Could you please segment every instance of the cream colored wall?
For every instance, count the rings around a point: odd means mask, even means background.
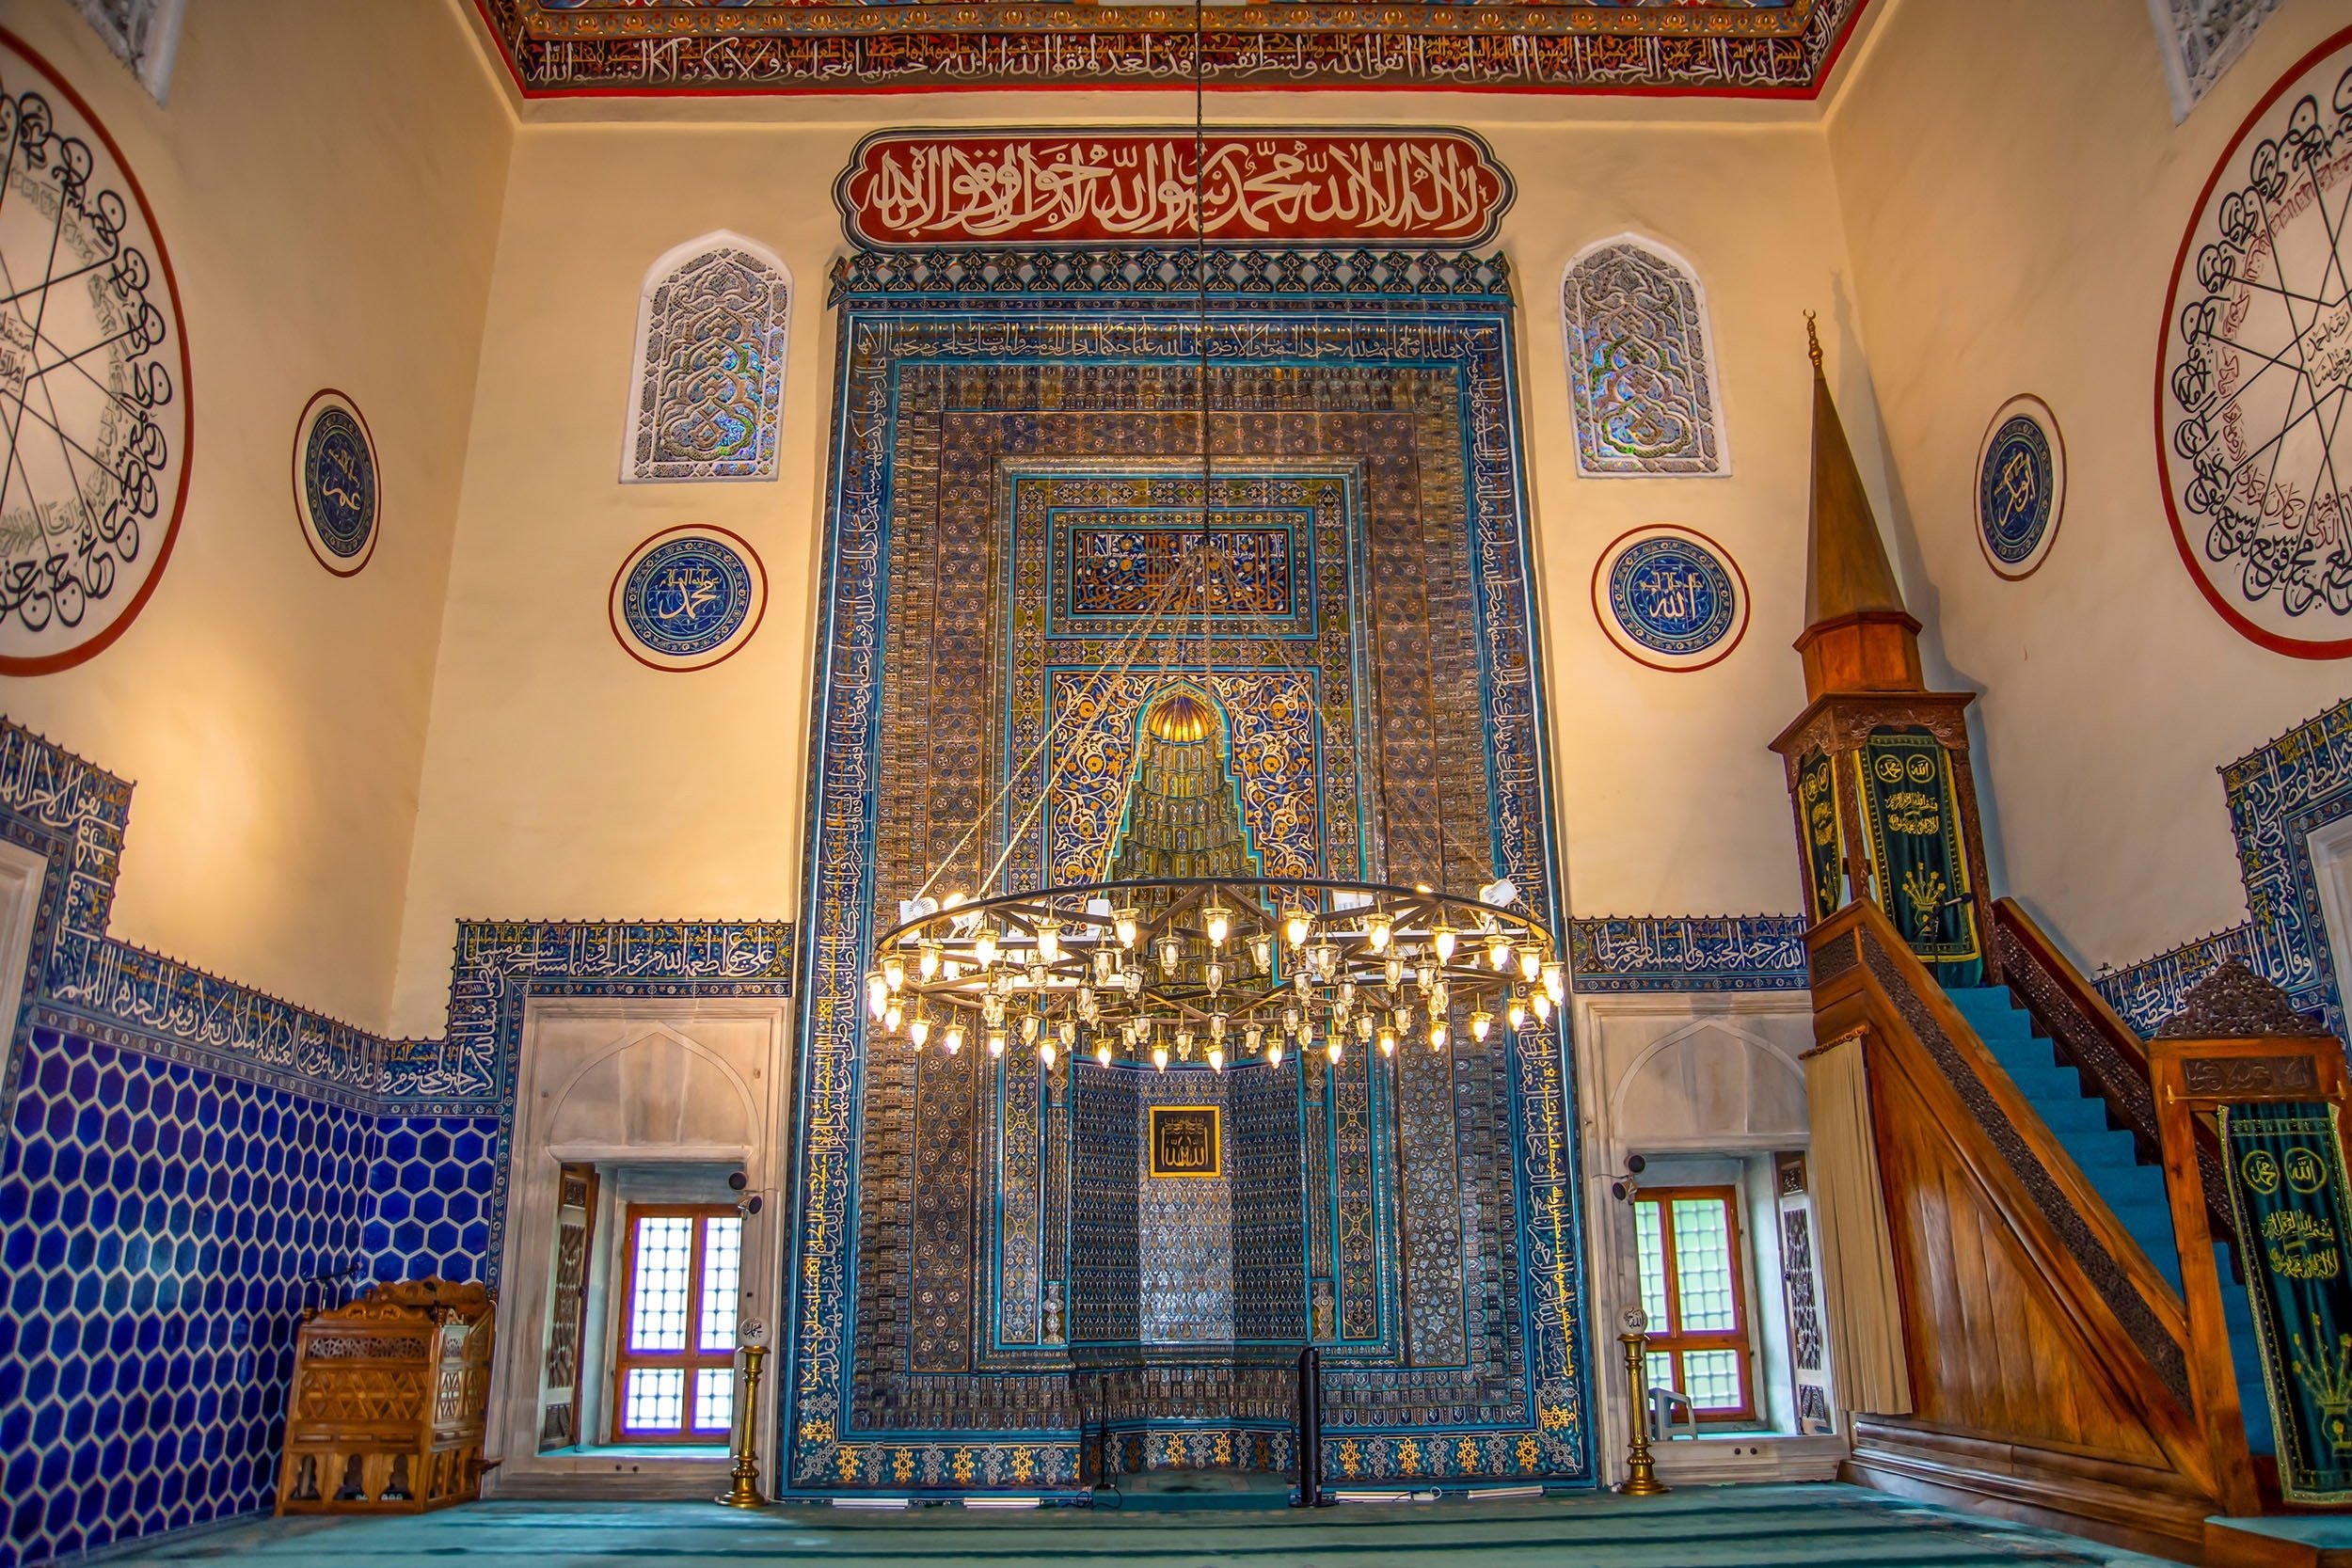
[[[1540,555],[1557,796],[1570,899],[1575,914],[1788,912],[1802,909],[1802,887],[1781,764],[1768,743],[1804,705],[1801,670],[1791,643],[1803,628],[1811,392],[1802,311],[1820,311],[1832,374],[1868,483],[1876,486],[1875,425],[1837,310],[1845,262],[1825,149],[1815,127],[1623,126],[1490,132],[1522,190],[1504,236],[1520,287],[1525,438]],[[1581,479],[1576,469],[1561,313],[1561,282],[1568,261],[1592,241],[1629,230],[1664,245],[1694,267],[1707,293],[1732,473],[1724,478]],[[1685,524],[1719,543],[1738,564],[1751,592],[1752,620],[1740,643],[1724,662],[1691,673],[1654,671],[1625,657],[1602,633],[1591,604],[1591,576],[1601,550],[1625,531],[1650,523]]]
[[[2122,962],[2246,917],[2217,768],[2346,695],[2352,671],[2265,653],[2229,628],[2202,600],[2176,554],[2160,492],[2152,412],[2156,348],[2170,269],[2199,190],[2247,112],[2293,61],[2349,18],[2340,0],[2285,0],[2245,55],[2177,128],[2144,0],[1879,0],[1887,8],[1831,105],[1827,129],[1867,344],[1899,483],[1894,524],[1917,614],[1939,625],[1945,652],[1963,682],[1984,689],[1979,778],[1986,781],[2007,881],[2088,961]],[[2046,565],[2023,583],[2002,582],[1986,566],[1972,528],[1971,470],[1995,406],[2020,390],[2042,396],[2062,424],[2069,475],[2064,515]]]
[[[406,1033],[437,1031],[446,1003],[453,922],[463,917],[772,917],[797,909],[816,583],[834,348],[824,278],[844,245],[829,189],[859,135],[881,125],[1179,121],[1190,102],[1122,94],[1042,100],[957,95],[808,103],[802,120],[688,126],[527,124],[516,141],[476,400],[402,948],[394,1026]],[[1385,96],[1313,99],[1317,122],[1467,124],[1487,135],[1520,186],[1502,238],[1520,288],[1525,435],[1541,561],[1560,809],[1574,908],[1583,913],[1793,911],[1801,896],[1778,764],[1764,746],[1804,701],[1791,641],[1801,627],[1807,409],[1801,308],[1834,309],[1843,260],[1826,150],[1817,128],[1770,109],[1763,126],[1664,119],[1649,104]],[[786,260],[796,284],[778,482],[624,485],[617,482],[635,310],[646,266],[675,245],[721,228],[762,243]],[[1565,264],[1584,245],[1631,229],[1668,245],[1697,265],[1711,300],[1734,478],[1580,481],[1574,468],[1558,301]],[[1743,645],[1719,667],[1684,676],[1641,669],[1605,641],[1589,606],[1590,575],[1599,549],[1628,528],[1683,522],[1721,541],[1743,568],[1757,606]],[[755,546],[771,582],[766,620],[744,652],[707,671],[680,676],[641,668],[615,645],[605,609],[612,576],[627,550],[654,531],[689,521],[723,525]],[[1298,120],[1295,102],[1222,96],[1211,104],[1219,124]]]
[[[157,105],[63,0],[0,0],[0,21],[48,59],[97,109],[147,191],[177,273],[193,358],[195,434],[189,499],[170,562],[142,614],[114,646],[71,672],[0,682],[0,711],[137,783],[114,926],[120,936],[368,1025],[386,1019],[455,503],[513,119],[453,0],[366,5],[302,0],[211,0],[190,7],[166,107]],[[331,385],[351,393],[368,419],[385,470],[381,543],[365,573],[342,581],[318,567],[292,514],[289,473],[294,420],[314,390]]]

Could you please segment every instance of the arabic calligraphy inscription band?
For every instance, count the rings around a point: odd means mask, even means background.
[[[1089,135],[1023,130],[958,135],[914,131],[881,132],[862,141],[834,188],[851,243],[882,247],[1188,241],[1194,236],[1195,135],[1187,130]],[[1467,131],[1307,130],[1267,135],[1208,136],[1199,181],[1207,237],[1236,243],[1470,246],[1490,242],[1515,192],[1509,176],[1485,141]]]

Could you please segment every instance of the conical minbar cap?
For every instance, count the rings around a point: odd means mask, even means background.
[[[1806,621],[1809,628],[1867,611],[1905,611],[1903,601],[1833,398],[1817,359],[1813,380],[1813,430]]]

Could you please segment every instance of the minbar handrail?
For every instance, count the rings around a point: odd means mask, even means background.
[[[1813,927],[1807,938],[1816,1038],[1826,1043],[1859,1030],[1864,1036],[1876,1106],[1881,1073],[1898,1069],[1940,1105],[1946,1135],[1990,1193],[2059,1298],[2058,1306],[2110,1354],[2135,1354],[2149,1370],[2140,1415],[2153,1433],[2168,1433],[2173,1465],[2225,1513],[2255,1513],[2258,1500],[2225,1343],[2194,1334],[2191,1323],[2220,1324],[2221,1306],[2208,1242],[2202,1273],[2185,1269],[2185,1285],[2204,1294],[2193,1308],[2159,1272],[1877,905],[1856,900]],[[1905,1338],[1916,1386],[1929,1349],[1918,1341],[1927,1325],[1905,1322]]]
[[[1994,926],[2003,982],[2023,997],[2035,1021],[2050,1033],[2060,1064],[2079,1069],[2087,1088],[2099,1096],[2118,1121],[2132,1133],[2140,1158],[2151,1164],[2163,1161],[2163,1143],[2147,1045],[2014,899],[2004,897],[1995,902]],[[2218,1143],[2209,1127],[2196,1127],[2196,1162],[2203,1175],[2207,1227],[2236,1256],[2237,1238],[2227,1202]]]

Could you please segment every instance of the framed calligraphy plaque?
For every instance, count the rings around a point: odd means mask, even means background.
[[[1150,1175],[1154,1178],[1208,1179],[1221,1175],[1220,1109],[1214,1105],[1156,1105],[1149,1108]]]
[[[2063,502],[2066,473],[2064,447],[2055,416],[2042,399],[2022,393],[2004,404],[1993,418],[1981,445],[1976,475],[1976,507],[1980,545],[1992,571],[2008,579],[2022,579],[2040,568],[2053,543]]]
[[[349,397],[330,388],[315,393],[298,420],[293,456],[293,483],[296,515],[307,543],[322,566],[338,577],[353,577],[366,565],[376,544],[381,495],[381,467],[365,420]]]
[[[94,112],[39,55],[0,29],[0,118],[8,129],[0,150],[0,277],[5,277],[9,312],[0,341],[0,388],[10,411],[0,426],[0,675],[27,676],[60,671],[96,656],[126,629],[155,589],[171,553],[186,500],[192,443],[190,364],[175,277],[153,214],[124,156]]]
[[[1745,632],[1749,609],[1743,576],[1719,545],[1693,531],[1655,524],[1623,534],[1601,552],[1592,582],[1595,612],[1605,634],[1627,656],[1653,669],[1681,673],[1707,668],[1728,657]]]
[[[763,615],[766,588],[764,569],[749,543],[728,531],[704,525],[669,529],[644,541],[623,562],[611,589],[610,617],[616,639],[630,656],[648,667],[669,673],[705,669],[730,657],[749,640]]]
[[[1184,242],[1193,238],[1196,142],[1189,129],[1077,135],[1065,131],[1005,130],[977,135],[905,131],[880,132],[862,140],[834,188],[847,234],[854,244],[883,248]],[[1515,193],[1511,179],[1483,139],[1464,130],[1308,130],[1246,135],[1218,132],[1201,145],[1199,170],[1204,231],[1210,239],[1253,244],[1473,246],[1490,242]]]

